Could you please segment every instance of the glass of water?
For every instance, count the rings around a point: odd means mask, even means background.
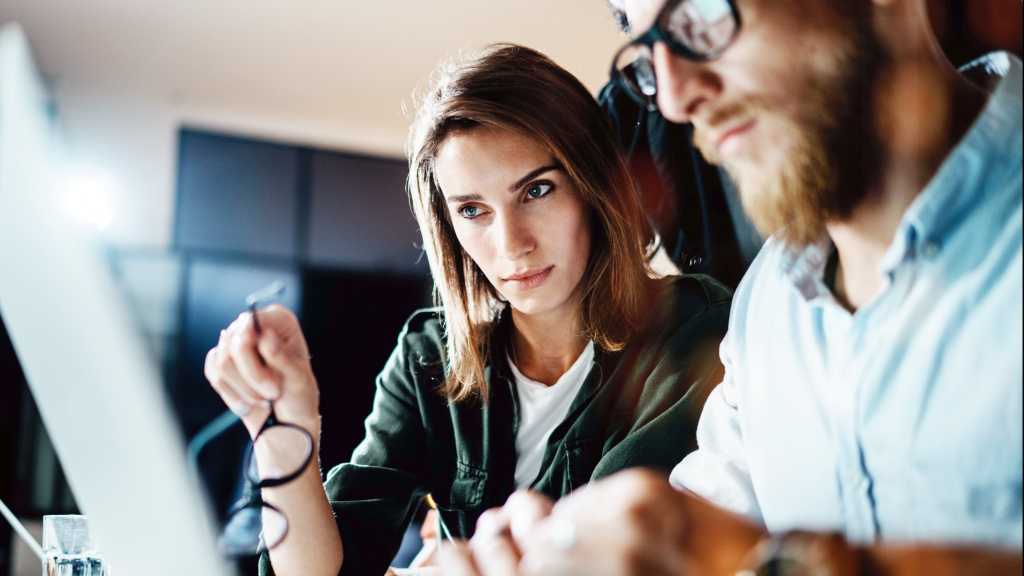
[[[105,576],[103,556],[96,550],[93,536],[86,517],[82,515],[44,515],[43,520],[43,544],[44,558],[42,566],[42,576]]]

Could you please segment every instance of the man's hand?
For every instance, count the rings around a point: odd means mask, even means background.
[[[630,576],[676,576],[688,562],[686,551],[688,521],[682,495],[673,489],[664,477],[649,472],[627,471],[584,487],[557,503],[549,516],[521,540],[516,540],[524,555],[520,566],[522,574],[551,576],[576,574]]]
[[[489,510],[482,515],[478,521],[475,534],[469,543],[459,543],[454,546],[447,546],[442,549],[441,559],[442,573],[446,576],[518,576],[521,554],[517,541],[525,541],[551,511],[553,504],[551,500],[537,493],[521,490],[511,494],[504,507]]]
[[[489,511],[482,516],[472,541],[443,548],[442,573],[446,576],[573,576],[734,576],[750,558],[752,548],[766,536],[763,530],[736,516],[692,495],[674,490],[663,476],[647,471],[629,470],[589,485],[553,504],[541,495],[524,491],[516,492],[502,508]],[[1021,573],[1021,549],[997,549],[973,546],[880,545],[864,548],[852,547],[835,534],[805,533],[805,554],[810,563],[823,562],[836,575],[859,573],[883,576],[968,575],[979,574],[1008,575]]]
[[[596,576],[678,576],[683,573],[704,576],[731,576],[764,533],[740,518],[672,488],[665,477],[648,471],[633,470],[620,473],[582,488],[553,505],[542,496],[518,491],[503,508],[486,513],[479,522],[477,533],[469,543],[447,550],[442,563],[446,576],[566,576],[584,574]]]

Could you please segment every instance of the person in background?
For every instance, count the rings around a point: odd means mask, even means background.
[[[378,381],[373,411],[366,421],[366,436],[349,461],[332,468],[323,484],[315,457],[294,481],[261,490],[264,502],[279,509],[290,523],[287,535],[261,559],[261,572],[288,575],[384,574],[419,499],[429,492],[437,504],[441,531],[457,538],[471,535],[482,511],[503,503],[516,488],[529,488],[557,499],[588,482],[636,465],[667,471],[695,445],[695,428],[704,400],[723,375],[716,351],[727,325],[731,291],[706,276],[655,278],[646,262],[653,243],[626,166],[599,105],[578,80],[537,51],[513,45],[495,45],[466,60],[442,66],[419,104],[409,143],[409,190],[441,306],[412,315]],[[206,373],[212,385],[255,437],[268,417],[271,399],[276,420],[301,426],[319,444],[318,389],[301,329],[292,313],[277,305],[239,316],[207,356]],[[259,473],[279,467],[274,453],[256,451]]]
[[[682,272],[708,274],[734,289],[764,242],[743,211],[737,191],[724,170],[707,162],[692,144],[692,126],[687,123],[674,123],[666,120],[656,107],[636,102],[619,82],[612,79],[599,92],[598,101],[607,114],[619,141],[625,151],[630,170],[636,182],[645,214],[656,234],[662,251],[656,256],[655,266],[663,253]],[[628,35],[631,30],[620,0],[607,0],[607,6],[620,28]]]
[[[706,158],[727,168],[755,225],[770,238],[738,287],[721,355],[727,374],[708,399],[698,427],[698,448],[665,477],[628,471],[593,484],[555,503],[534,493],[517,492],[503,508],[488,513],[470,546],[451,550],[445,575],[805,575],[1021,574],[1022,568],[1022,307],[1022,65],[1015,56],[996,52],[971,67],[987,80],[979,86],[949,64],[933,36],[924,0],[626,0],[630,29],[644,31],[616,57],[617,80],[641,103],[656,104],[667,120],[692,123],[695,142]]]

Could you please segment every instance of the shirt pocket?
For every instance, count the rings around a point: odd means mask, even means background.
[[[1001,417],[999,406],[992,406],[986,411],[989,418],[987,422],[980,414],[971,419],[957,419],[955,414],[947,418],[947,431],[934,426],[918,436],[911,462],[911,473],[903,476],[915,480],[912,492],[905,495],[907,501],[915,503],[917,528],[929,537],[936,531],[941,539],[960,540],[965,535],[995,543],[1013,541],[1012,534],[1019,534],[1024,508],[1021,437],[1019,414],[1014,424]],[[970,399],[966,399],[960,404],[969,404]]]
[[[605,441],[602,434],[594,434],[587,437],[570,440],[564,443],[565,483],[562,493],[568,493],[589,482],[595,469],[604,455]]]
[[[468,510],[477,509],[482,506],[487,483],[487,472],[459,461],[456,456],[443,452],[432,450],[429,452],[431,476],[430,486],[432,495],[439,507],[449,510]]]

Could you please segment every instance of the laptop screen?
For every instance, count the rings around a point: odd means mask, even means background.
[[[102,551],[116,574],[224,576],[231,570],[216,552],[212,517],[198,483],[187,469],[184,444],[167,402],[158,363],[136,329],[101,250],[85,224],[73,218],[60,202],[56,140],[45,90],[34,67],[23,31],[15,25],[0,27],[0,311],[32,393],[79,507],[90,518]]]

